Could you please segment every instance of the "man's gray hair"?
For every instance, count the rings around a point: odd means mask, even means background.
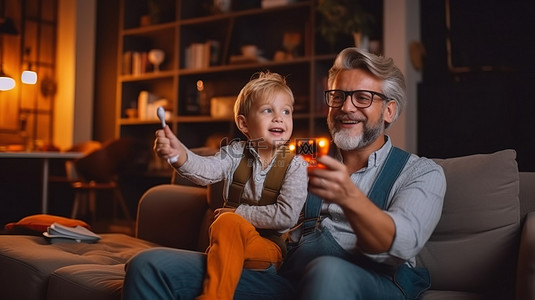
[[[330,90],[336,77],[341,70],[361,69],[369,72],[381,80],[383,80],[383,85],[382,94],[396,102],[397,106],[397,110],[392,123],[394,123],[403,110],[406,104],[406,89],[405,80],[403,74],[394,64],[393,59],[382,56],[378,56],[358,48],[346,48],[339,53],[333,65],[329,71],[328,84]],[[388,127],[392,124],[385,125]]]

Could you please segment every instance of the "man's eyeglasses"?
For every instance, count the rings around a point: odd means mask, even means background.
[[[324,97],[326,104],[330,107],[335,108],[339,108],[343,106],[346,99],[349,95],[351,97],[351,101],[354,106],[358,108],[365,108],[370,107],[374,99],[374,96],[377,96],[381,98],[381,100],[392,100],[381,93],[365,90],[343,91],[345,90],[328,90],[324,92]]]

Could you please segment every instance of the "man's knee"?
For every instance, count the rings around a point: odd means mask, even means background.
[[[146,267],[152,263],[153,259],[153,257],[156,257],[158,250],[156,249],[148,249],[150,250],[145,250],[140,252],[133,257],[127,262],[125,266],[126,270],[136,270],[134,269],[142,270],[146,270],[147,268]]]
[[[132,258],[126,265],[126,274],[123,289],[123,295],[125,299],[167,299],[176,298],[178,295],[183,296],[187,299],[193,298],[200,293],[204,276],[205,264],[205,255],[201,253],[185,250],[166,248],[153,248],[151,249],[142,251]]]
[[[308,263],[300,284],[301,299],[324,299],[328,298],[337,299],[399,299],[399,291],[395,285],[386,277],[345,260],[337,257],[327,256],[323,256],[315,259]]]
[[[149,250],[145,250],[137,254],[126,263],[125,268],[126,274],[123,287],[122,295],[123,299],[141,299],[145,298],[147,292],[152,290],[149,286],[154,285],[154,279],[159,277],[156,273],[157,268],[153,267],[154,259],[160,251],[157,249],[151,249]]]
[[[362,283],[368,282],[370,275],[369,271],[340,258],[331,256],[323,256],[312,260],[306,267],[302,284],[310,286],[321,286],[326,290],[332,290],[333,292],[339,289],[354,289],[359,290],[358,286]]]
[[[331,256],[321,256],[310,261],[307,265],[305,269],[305,273],[307,276],[320,277],[324,277],[327,279],[338,276],[336,275],[340,273],[341,267],[349,263],[347,261],[337,257]]]
[[[144,277],[150,277],[154,276],[154,272],[158,272],[166,263],[165,261],[168,254],[165,249],[154,248],[146,250],[140,252],[129,260],[125,265],[125,270],[129,277],[133,280],[139,280]]]
[[[185,250],[167,248],[161,247],[163,248],[154,248],[145,250],[140,252],[128,261],[126,265],[126,270],[140,270],[141,273],[151,272],[151,270],[165,270],[168,268],[173,268],[182,266],[187,267],[195,266],[200,269],[204,268],[205,258],[204,254],[197,252]]]

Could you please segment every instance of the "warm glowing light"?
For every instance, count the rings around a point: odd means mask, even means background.
[[[319,138],[317,139],[318,151],[318,156],[327,155],[329,151],[329,140],[326,138]]]
[[[37,72],[27,70],[22,73],[21,78],[22,82],[26,84],[36,84],[37,80]]]
[[[204,82],[202,80],[198,80],[196,83],[197,89],[200,93],[201,92],[204,90]]]
[[[13,89],[15,86],[15,81],[13,78],[3,75],[0,78],[0,91],[5,91]]]
[[[320,156],[327,155],[329,151],[329,139],[325,138],[315,138],[313,139],[296,139],[296,143],[294,147],[296,155],[302,155],[305,160],[309,165],[309,167],[323,167],[316,162],[316,158]]]

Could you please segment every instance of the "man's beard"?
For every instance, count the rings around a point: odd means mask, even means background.
[[[377,123],[373,124],[363,121],[363,133],[357,136],[350,133],[350,129],[337,129],[335,125],[336,120],[331,119],[333,118],[328,118],[328,126],[332,137],[335,144],[339,149],[347,151],[352,150],[361,149],[371,144],[380,137],[383,133],[385,128],[383,111]]]

